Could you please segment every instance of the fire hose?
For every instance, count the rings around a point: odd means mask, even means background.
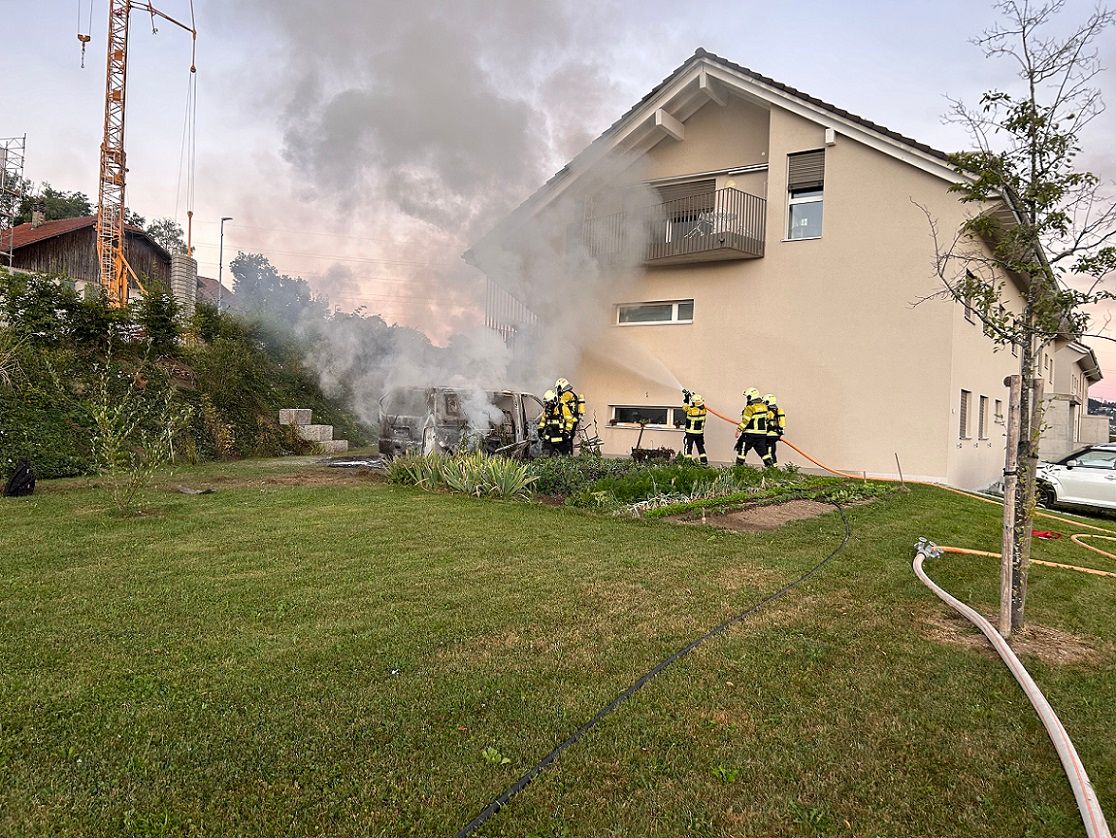
[[[706,641],[718,635],[781,598],[816,575],[844,549],[851,537],[850,524],[840,503],[831,502],[840,515],[844,534],[839,544],[826,556],[793,580],[736,615],[730,617],[707,631],[652,667],[555,747],[511,785],[491,801],[467,824],[456,834],[457,838],[466,838],[478,829],[545,770],[556,761],[563,751],[578,742],[582,736],[610,715],[650,681]]]
[[[923,567],[925,559],[937,557],[944,553],[985,556],[999,558],[999,554],[981,550],[935,545],[920,538],[913,564],[914,571],[920,580],[944,602],[964,616],[982,632],[995,649],[1030,701],[1051,739],[1072,789],[1088,838],[1111,838],[1111,833],[1094,789],[1083,764],[1067,732],[1051,706],[1026,669],[1005,640],[986,618],[954,597],[931,580]],[[1048,513],[1035,511],[1036,516],[1096,532],[1071,534],[1071,541],[1082,547],[1116,561],[1116,554],[1086,543],[1085,539],[1101,539],[1116,543],[1116,532]],[[810,462],[831,474],[852,479],[862,479],[862,477],[833,469],[823,464],[787,440],[778,438]],[[1030,560],[1035,564],[1071,570],[1094,575],[1116,577],[1116,573],[1046,561]],[[943,489],[987,503],[1002,505],[1000,501],[950,487],[938,485]],[[735,425],[735,421],[709,408],[714,415]],[[935,485],[912,480],[919,485]]]

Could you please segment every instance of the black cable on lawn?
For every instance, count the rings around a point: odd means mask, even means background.
[[[480,813],[456,834],[456,838],[466,838],[480,827],[554,762],[562,752],[575,743],[588,731],[613,712],[645,685],[678,660],[709,639],[718,635],[783,596],[815,575],[844,549],[851,537],[851,529],[843,508],[838,503],[830,501],[840,514],[844,531],[841,543],[823,559],[798,577],[753,605],[709,630],[654,666],[600,710],[566,739],[550,751],[545,757],[487,805]]]

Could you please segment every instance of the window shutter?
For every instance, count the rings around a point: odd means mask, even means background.
[[[685,199],[692,201],[687,206],[696,210],[711,211],[714,205],[715,187],[716,183],[715,179],[708,179],[658,186],[657,190],[663,203]]]
[[[820,150],[804,152],[788,155],[788,191],[812,189],[822,189],[824,184],[825,150]]]

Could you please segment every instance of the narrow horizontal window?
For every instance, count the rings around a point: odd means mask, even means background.
[[[651,427],[668,428],[673,427],[673,418],[674,408],[666,406],[612,406],[612,424],[638,425],[642,424]]]
[[[617,323],[621,325],[654,324],[659,323],[689,323],[693,321],[694,301],[690,300],[623,304],[617,305]]]

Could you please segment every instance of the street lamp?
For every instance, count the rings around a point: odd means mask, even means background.
[[[225,222],[233,220],[232,217],[221,217],[220,222],[219,264],[217,302],[217,308],[219,312],[221,308],[223,263],[223,244],[224,226]]]

